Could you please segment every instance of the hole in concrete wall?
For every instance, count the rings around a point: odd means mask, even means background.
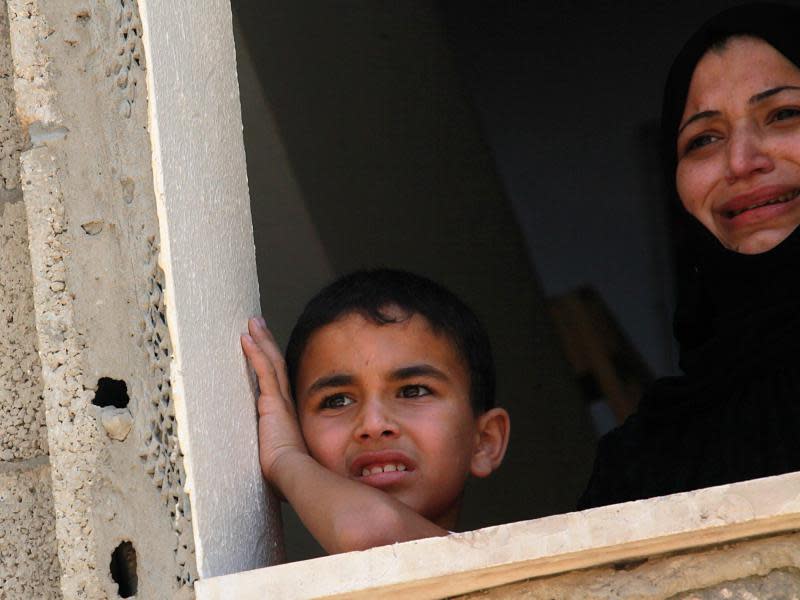
[[[99,379],[96,393],[92,403],[102,407],[113,406],[117,408],[124,408],[128,406],[129,400],[127,385],[124,381],[104,377]]]
[[[134,596],[137,591],[138,584],[136,552],[132,543],[128,541],[124,541],[113,551],[110,564],[111,577],[118,586],[118,593],[121,598],[128,598]]]

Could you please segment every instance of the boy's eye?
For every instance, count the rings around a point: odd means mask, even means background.
[[[423,385],[408,385],[401,388],[398,395],[404,398],[412,398],[426,396],[432,393],[430,389]]]
[[[800,115],[800,108],[792,107],[784,107],[775,111],[771,114],[770,121],[782,121],[796,117]]]
[[[344,394],[334,394],[336,395],[329,396],[323,399],[320,405],[320,408],[325,409],[333,409],[342,408],[353,404],[353,399]]]

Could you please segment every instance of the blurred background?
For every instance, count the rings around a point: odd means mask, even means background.
[[[445,284],[474,308],[491,334],[498,374],[498,402],[512,414],[512,440],[504,466],[489,479],[469,483],[461,527],[467,529],[570,511],[587,482],[598,437],[633,411],[643,386],[654,377],[677,372],[677,351],[670,332],[674,300],[669,198],[665,197],[657,150],[662,85],[672,59],[689,34],[709,15],[740,2],[564,0],[528,2],[435,0],[232,0],[245,140],[263,313],[283,345],[306,300],[333,277],[364,266],[392,266],[419,272]],[[293,561],[321,553],[285,504],[286,551]]]

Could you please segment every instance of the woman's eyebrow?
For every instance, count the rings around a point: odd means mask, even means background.
[[[400,368],[392,372],[390,376],[390,380],[403,380],[417,377],[426,376],[445,381],[449,381],[449,377],[444,372],[429,364],[419,364]]]
[[[681,125],[678,131],[678,135],[689,125],[694,122],[701,119],[713,117],[720,115],[720,111],[712,110],[708,110],[697,113],[689,118],[688,118],[686,122]]]
[[[781,92],[789,90],[800,90],[800,86],[784,85],[786,86],[780,86],[760,92],[752,96],[748,101],[749,104],[755,104]],[[709,110],[700,112],[687,119],[686,122],[681,125],[678,131],[678,135],[690,124],[701,119],[717,116],[721,113],[718,111]]]
[[[766,90],[757,94],[756,94],[749,99],[748,103],[752,105],[757,103],[767,98],[784,91],[789,90],[800,90],[800,87],[796,86],[787,85],[785,86],[780,86]]]

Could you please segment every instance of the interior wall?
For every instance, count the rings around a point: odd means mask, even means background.
[[[512,414],[512,442],[503,468],[489,479],[470,486],[463,515],[465,528],[525,519],[571,510],[588,476],[594,443],[587,412],[553,336],[540,289],[519,230],[478,127],[476,116],[464,93],[433,2],[374,3],[364,0],[344,3],[276,1],[269,4],[239,0],[232,3],[240,25],[239,55],[245,133],[258,262],[273,261],[268,273],[261,277],[262,305],[273,326],[284,333],[297,313],[281,303],[285,289],[294,300],[329,272],[337,275],[359,267],[380,265],[404,268],[435,278],[463,297],[476,311],[490,332],[498,370],[498,399]],[[290,213],[285,230],[275,216]],[[259,222],[272,229],[272,237],[261,234]],[[259,88],[244,79],[255,71]],[[287,552],[293,556],[291,533],[287,533]],[[295,266],[301,259],[310,271]]]

